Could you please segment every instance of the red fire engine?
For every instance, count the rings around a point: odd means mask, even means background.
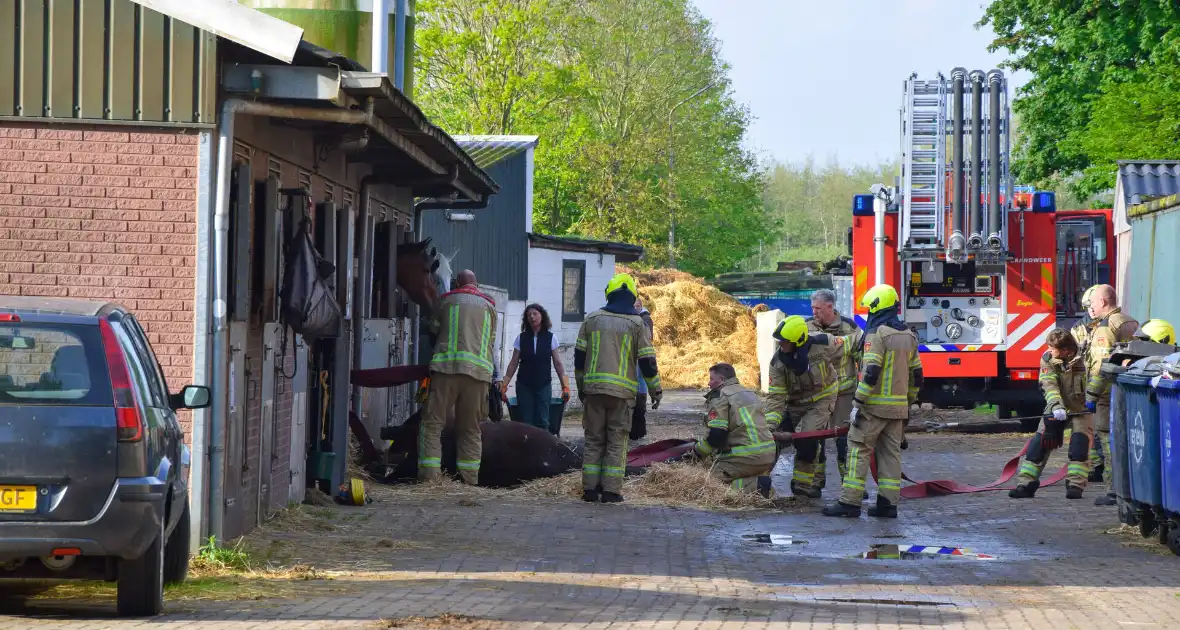
[[[956,68],[950,76],[920,81],[915,74],[906,81],[902,112],[902,172],[891,189],[877,184],[871,194],[853,198],[852,265],[855,317],[863,327],[868,312],[858,305],[862,294],[879,281],[895,286],[902,299],[901,318],[918,336],[926,381],[920,400],[944,407],[974,407],[981,404],[997,404],[1000,417],[1038,415],[1044,405],[1036,381],[1047,334],[1056,326],[1069,327],[1082,317],[1081,295],[1092,284],[1113,283],[1115,254],[1110,209],[1057,211],[1054,193],[1013,186],[1009,174],[1007,81],[999,70],[985,73]]]

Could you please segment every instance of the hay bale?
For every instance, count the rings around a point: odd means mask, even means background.
[[[760,387],[760,370],[757,358],[757,339],[754,313],[767,310],[764,304],[752,309],[700,279],[682,272],[671,270],[637,271],[619,265],[619,271],[631,273],[636,278],[644,305],[651,313],[654,326],[654,342],[664,388],[701,388],[707,385],[709,367],[718,362],[732,363],[743,385],[755,389]]]

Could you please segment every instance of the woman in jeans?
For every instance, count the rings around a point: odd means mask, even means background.
[[[501,393],[505,396],[513,375],[517,376],[516,392],[521,422],[550,431],[549,412],[552,395],[551,373],[554,367],[562,385],[562,400],[568,402],[570,391],[559,353],[559,341],[551,331],[551,321],[545,309],[540,304],[531,304],[526,307],[522,319],[521,333],[514,343],[514,351],[501,386]]]

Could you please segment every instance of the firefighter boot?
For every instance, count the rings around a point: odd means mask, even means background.
[[[759,476],[757,480],[757,487],[760,495],[767,499],[772,499],[772,481],[770,476],[765,475],[763,476]]]
[[[601,501],[604,503],[620,503],[624,500],[622,495],[614,492],[605,491],[602,492]]]
[[[1020,485],[1010,490],[1009,495],[1010,498],[1033,498],[1036,492],[1039,488],[1039,480],[1033,480],[1026,484]]]
[[[595,503],[599,502],[601,497],[599,490],[584,490],[582,497],[583,501],[588,502]]]
[[[808,486],[806,487],[792,480],[791,487],[792,493],[796,496],[801,496],[815,499],[822,497],[822,492],[820,488]]]
[[[823,516],[832,517],[859,518],[861,514],[861,510],[860,506],[851,506],[838,501],[824,507],[821,513]]]
[[[868,508],[867,512],[870,517],[885,518],[897,518],[898,514],[897,510],[897,506],[891,503],[879,494],[876,501],[876,505]]]
[[[1083,495],[1083,488],[1073,485],[1067,485],[1066,498],[1072,500],[1081,499]]]
[[[1094,502],[1094,505],[1099,506],[1110,506],[1117,505],[1117,499],[1115,493],[1109,491],[1107,494],[1097,497]]]
[[[1092,483],[1100,483],[1103,481],[1104,469],[1104,463],[1100,463],[1092,468],[1088,475],[1088,481]]]

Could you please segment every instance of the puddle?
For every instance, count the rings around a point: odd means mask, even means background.
[[[995,560],[995,556],[979,553],[966,548],[952,547],[894,544],[873,544],[870,550],[850,557],[865,559],[891,559],[910,560],[933,559],[956,559]]]
[[[790,535],[784,535],[759,533],[757,534],[747,534],[742,536],[742,540],[763,544],[768,544],[774,546],[783,546],[807,544],[806,540],[797,539]]]

